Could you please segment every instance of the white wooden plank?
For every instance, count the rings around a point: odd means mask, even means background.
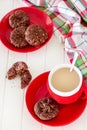
[[[45,58],[46,50],[46,46],[44,46],[44,47],[34,52],[28,53],[27,56],[27,62],[29,67],[31,71],[32,76],[32,80],[37,76],[45,71],[44,69],[45,63]],[[34,119],[33,119],[27,110],[25,103],[24,104],[23,113],[22,126],[22,130],[26,129],[30,129],[35,130],[33,129],[37,130],[41,130],[41,124],[39,123]]]
[[[43,126],[43,129],[41,130],[63,130],[63,127],[59,126],[54,127],[50,126]]]
[[[21,129],[22,112],[22,108],[24,95],[24,90],[21,90],[20,85],[20,79],[16,79],[11,81],[6,80],[4,91],[3,98],[3,104],[2,108],[3,107],[1,119],[2,123],[1,121],[1,126],[2,130],[9,129],[9,130],[13,129],[16,130],[14,129],[18,130]],[[5,76],[7,71],[11,66],[14,62],[21,60],[22,61],[26,61],[26,54],[11,52],[13,51],[9,51],[8,56],[7,54],[8,58],[8,64],[4,64],[8,66],[5,67],[7,67],[4,75]],[[9,1],[8,5],[7,6],[7,10],[4,9],[4,5],[5,5],[7,1],[4,1],[2,8],[0,8],[1,9],[5,11],[2,11],[4,15],[5,14],[9,12],[8,11],[12,10],[14,8],[19,6],[19,4],[17,4],[17,0],[15,4],[14,2],[16,1]],[[1,16],[3,16],[2,13]],[[5,59],[4,56],[3,58]],[[3,53],[2,55],[4,55]]]
[[[5,83],[6,77],[5,79],[6,72],[6,68],[8,56],[8,52],[4,46],[3,47],[0,41],[0,127],[1,129],[2,121],[3,111],[4,97]]]
[[[53,36],[50,41],[48,45],[47,46],[46,60],[46,70],[50,70],[55,66],[59,64],[64,63],[64,48],[63,50],[64,46],[59,39],[60,38],[55,38],[57,37]]]
[[[8,48],[7,50],[5,46],[4,48],[4,46],[0,41],[0,128],[1,130],[3,119],[2,121],[3,115],[4,110],[3,112],[4,103],[5,99],[4,100],[5,92],[5,87],[6,83],[5,82],[6,80],[5,75],[6,77],[6,73],[7,61],[9,53],[8,55]],[[0,1],[0,6],[1,4],[0,9],[0,21],[2,19],[4,15],[6,15],[7,12],[10,11],[13,5],[13,1],[10,1],[9,0],[5,1]],[[6,2],[9,4],[7,6]]]
[[[24,105],[23,110],[22,123],[21,130],[27,129],[36,130],[41,130],[42,126],[39,122],[38,122],[31,116],[26,107],[26,105]],[[25,103],[24,102],[24,104],[25,104]]]
[[[5,0],[7,1],[3,0],[0,0],[0,6],[1,4],[0,9],[0,21],[2,19],[4,15],[6,15],[9,11],[13,9],[13,0]]]
[[[46,58],[45,60],[46,50],[46,44],[44,47],[40,48],[40,49],[33,52],[27,54],[28,58],[27,56],[27,60],[29,67],[30,67],[33,78],[42,73],[45,71],[44,68],[45,64],[46,60],[45,62]]]
[[[25,6],[21,1],[22,0],[14,0],[14,5],[13,9]]]
[[[9,130],[12,129],[20,130],[21,128],[22,113],[23,103],[24,94],[24,90],[22,90],[20,84],[20,79],[18,78],[14,78],[16,79],[10,80],[6,79],[6,84],[4,92],[5,93],[4,96],[4,103],[2,123],[2,130],[9,129]],[[12,66],[12,64],[16,62],[17,61],[26,61],[26,54],[17,53],[10,51],[9,50],[9,55],[8,59],[7,70]]]
[[[16,88],[19,86],[15,87],[17,86],[11,86],[10,82],[9,84],[8,82],[6,85],[5,93],[5,97],[4,97],[5,99],[3,111],[5,112],[3,112],[2,125],[2,130],[8,129],[11,130],[11,129],[16,130],[14,129],[19,130],[21,127],[21,118],[22,104],[23,94],[23,90],[19,89],[21,88]]]

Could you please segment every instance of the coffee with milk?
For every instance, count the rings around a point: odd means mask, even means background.
[[[80,78],[78,74],[74,69],[71,71],[70,72],[70,68],[66,67],[62,68],[61,68],[55,71],[53,74],[51,78],[51,83],[54,88],[59,91],[66,92],[68,92],[74,90],[78,85],[80,81]]]

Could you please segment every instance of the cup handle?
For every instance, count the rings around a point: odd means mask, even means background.
[[[83,86],[84,85],[83,91],[81,97],[81,99],[86,100],[87,100],[87,84],[84,79],[83,83],[84,82]]]

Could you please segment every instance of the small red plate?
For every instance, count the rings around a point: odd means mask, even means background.
[[[0,38],[3,44],[9,49],[16,52],[24,52],[22,53],[27,52],[31,52],[36,50],[47,44],[51,37],[53,33],[53,25],[52,21],[48,15],[44,12],[34,7],[20,7],[22,8],[18,8],[11,11],[4,16],[1,21],[0,26]],[[37,24],[41,25],[45,28],[48,33],[48,39],[45,43],[38,47],[35,47],[29,46],[25,48],[20,49],[13,46],[10,42],[10,34],[12,30],[12,29],[9,24],[8,20],[10,15],[17,10],[22,10],[24,11],[29,15],[30,19],[30,24]]]
[[[35,119],[39,122],[46,125],[51,126],[61,126],[66,125],[72,122],[78,118],[82,113],[84,110],[86,106],[86,100],[79,99],[77,102],[71,104],[65,105],[59,104],[59,111],[58,116],[51,120],[47,121],[40,120],[35,114],[34,111],[34,104],[40,99],[44,97],[50,96],[47,90],[46,84],[49,72],[46,72],[42,74],[35,78],[30,84],[26,92],[25,98],[27,109],[28,107],[28,110],[34,119]]]

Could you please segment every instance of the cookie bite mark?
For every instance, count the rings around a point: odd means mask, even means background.
[[[9,24],[12,28],[16,28],[22,26],[28,26],[30,23],[30,19],[28,15],[25,11],[22,10],[18,10],[14,12],[9,16]]]
[[[17,75],[16,71],[14,67],[13,67],[9,69],[7,73],[6,78],[10,79],[8,80],[14,79]]]
[[[26,87],[28,85],[32,78],[30,71],[29,72],[28,67],[26,63],[21,61],[17,61],[19,62],[14,63],[10,69],[8,71],[6,75],[6,78],[10,79],[9,80],[13,79],[17,76],[20,76],[21,82],[21,87],[22,89]]]
[[[34,107],[34,111],[38,118],[40,118],[42,120],[50,120],[54,118],[58,115],[59,110],[58,107],[58,103],[54,100],[52,98],[46,97],[41,99],[36,103],[35,103]]]
[[[28,45],[35,46],[35,47],[41,45],[46,42],[46,41],[48,38],[48,34],[46,30],[45,31],[44,27],[40,26],[42,25],[33,24],[29,26],[28,26],[25,32],[25,37],[26,41],[30,44]]]
[[[29,71],[27,69],[25,72],[21,74],[21,87],[22,89],[26,87],[29,83],[31,81],[32,77]]]
[[[13,64],[13,69],[14,67],[16,72],[19,76],[20,75],[26,71],[27,69],[28,71],[28,67],[26,63],[22,61],[18,62],[17,62]]]

